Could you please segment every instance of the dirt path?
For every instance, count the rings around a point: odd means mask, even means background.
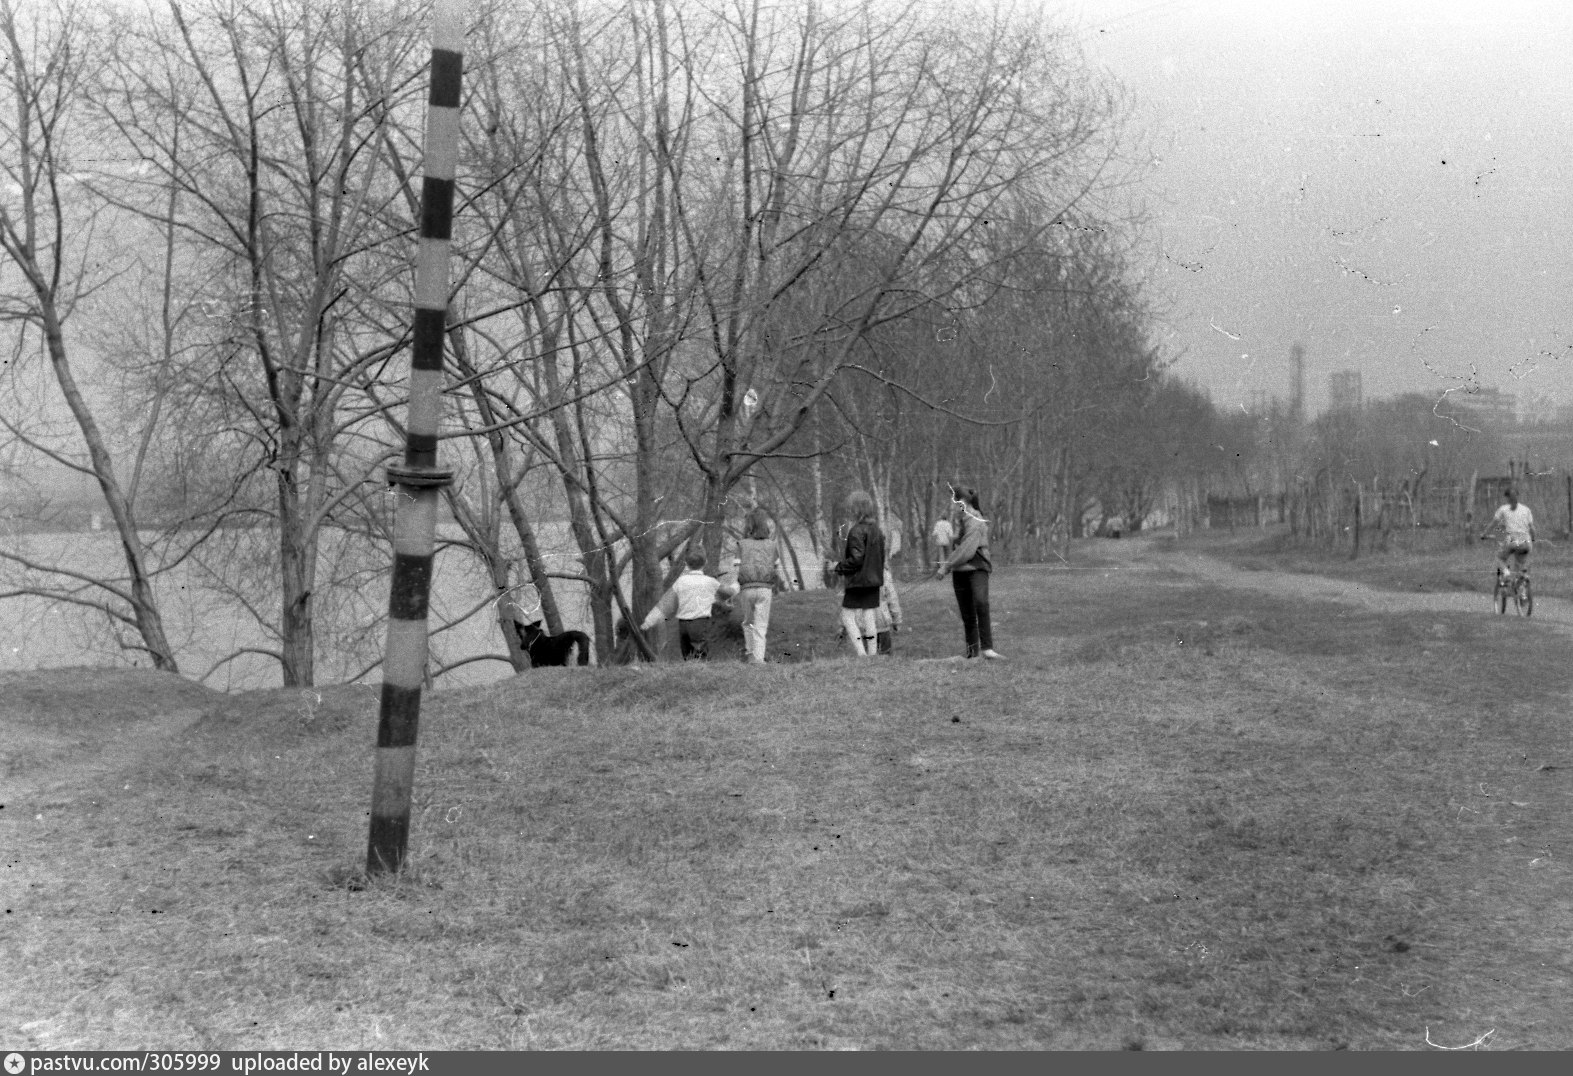
[[[1390,613],[1467,613],[1490,617],[1495,615],[1485,594],[1461,592],[1414,593],[1378,589],[1367,584],[1309,574],[1274,571],[1240,570],[1206,555],[1174,549],[1171,537],[1159,537],[1107,542],[1100,555],[1117,563],[1115,570],[1168,569],[1212,584],[1269,594],[1277,597],[1329,601]],[[1573,605],[1567,599],[1536,597],[1532,619],[1565,632],[1573,632]]]

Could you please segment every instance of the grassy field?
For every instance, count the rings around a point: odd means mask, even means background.
[[[1088,542],[1065,570],[1009,568],[993,580],[1000,664],[940,660],[961,648],[947,587],[910,588],[897,658],[858,662],[832,656],[836,612],[824,592],[779,597],[772,650],[799,658],[755,669],[732,663],[531,672],[502,685],[426,696],[409,870],[361,889],[344,884],[364,858],[377,692],[363,687],[221,696],[154,673],[30,672],[0,677],[6,976],[0,980],[0,1034],[9,1048],[659,1049],[1381,1049],[1573,1047],[1570,860],[1573,856],[1566,637],[1540,622],[1458,615],[1389,616],[1202,585],[1155,560],[1140,570],[1111,570]]]

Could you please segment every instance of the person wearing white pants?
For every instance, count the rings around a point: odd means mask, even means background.
[[[763,663],[766,659],[766,641],[775,582],[785,574],[780,562],[777,544],[773,538],[768,513],[756,506],[745,517],[743,538],[739,541],[738,554],[737,581],[740,588],[737,601],[743,628],[746,660],[752,663]]]

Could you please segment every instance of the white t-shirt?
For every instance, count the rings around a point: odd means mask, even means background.
[[[948,545],[954,540],[954,533],[948,520],[942,517],[935,522],[933,529],[933,538],[937,544]]]
[[[710,617],[714,603],[719,598],[730,597],[738,592],[738,586],[706,575],[702,569],[685,569],[670,589],[649,613],[641,625],[641,630],[648,630],[668,616],[675,615],[678,620],[690,620]]]
[[[1501,524],[1504,530],[1506,542],[1511,545],[1529,547],[1531,543],[1530,529],[1534,523],[1532,513],[1527,505],[1521,503],[1515,508],[1503,503],[1497,510],[1493,519],[1493,524]]]

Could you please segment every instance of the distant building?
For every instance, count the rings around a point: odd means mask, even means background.
[[[1347,369],[1331,373],[1328,379],[1329,411],[1352,410],[1359,410],[1363,403],[1363,396],[1361,374],[1358,370]]]
[[[1445,414],[1450,410],[1456,414],[1461,412],[1482,429],[1500,433],[1508,432],[1518,425],[1517,399],[1513,394],[1504,393],[1493,387],[1473,387],[1448,394],[1445,401],[1447,407],[1438,407],[1438,413]]]

